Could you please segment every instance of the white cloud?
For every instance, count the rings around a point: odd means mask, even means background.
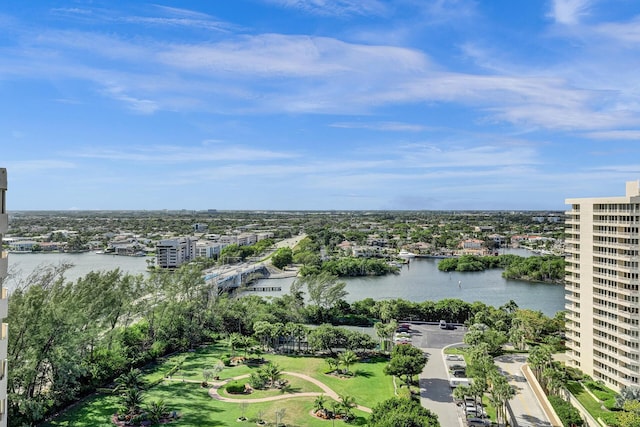
[[[346,16],[353,15],[384,15],[387,11],[387,5],[381,1],[375,0],[266,0],[270,3],[276,4],[284,7],[298,9],[308,13],[319,15]]]
[[[72,169],[77,167],[77,165],[71,162],[58,160],[48,160],[32,159],[34,160],[18,161],[8,161],[6,167],[11,170],[12,173],[35,173],[54,170],[65,169]]]
[[[550,16],[558,23],[566,25],[574,25],[579,23],[581,18],[587,15],[591,4],[591,0],[552,0],[552,9],[550,12]]]
[[[76,157],[121,161],[127,161],[145,163],[179,163],[221,161],[254,161],[280,159],[290,159],[298,156],[293,153],[281,152],[269,150],[263,150],[231,145],[206,147],[208,145],[192,147],[176,145],[137,145],[133,144],[127,148],[87,148],[68,153],[68,155]]]
[[[586,132],[585,136],[592,139],[611,140],[625,140],[640,141],[640,130],[612,130],[608,131],[593,132],[587,133]]]
[[[330,127],[350,129],[364,129],[386,131],[409,132],[421,132],[430,129],[429,127],[422,125],[398,122],[338,122],[330,124]]]

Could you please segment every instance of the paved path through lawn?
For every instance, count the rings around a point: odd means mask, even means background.
[[[299,397],[314,397],[325,394],[335,400],[340,401],[338,394],[326,385],[320,381],[307,375],[293,372],[282,371],[282,374],[298,377],[310,382],[320,387],[323,391],[322,393],[318,392],[310,392],[283,394],[282,395],[250,399],[237,399],[225,397],[220,395],[218,390],[228,382],[232,380],[236,380],[250,377],[249,374],[238,376],[213,384],[213,387],[209,389],[209,395],[213,398],[221,401],[238,403],[243,402],[264,402]],[[373,411],[369,408],[357,404],[356,408],[364,412],[370,413]]]

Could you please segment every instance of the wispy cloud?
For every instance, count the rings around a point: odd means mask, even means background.
[[[422,125],[398,122],[338,122],[330,124],[330,127],[350,129],[363,129],[383,131],[406,132],[421,132],[430,129],[429,127]]]
[[[381,1],[375,0],[265,0],[269,3],[280,5],[282,7],[298,9],[307,13],[322,15],[340,16],[361,15],[384,15],[388,9],[386,4]]]
[[[222,147],[218,146],[201,146],[191,147],[180,145],[133,145],[127,148],[85,148],[68,153],[68,156],[118,161],[125,161],[145,163],[165,163],[170,164],[217,161],[254,161],[280,159],[291,159],[297,157],[298,154],[268,150],[263,150],[246,147],[227,145]]]
[[[568,25],[573,25],[579,23],[582,17],[588,15],[592,0],[553,0],[550,15],[552,19],[561,24]]]
[[[609,131],[591,132],[584,134],[587,138],[603,140],[629,140],[636,141],[640,140],[640,130],[611,130]]]
[[[18,161],[12,161],[10,160],[6,162],[6,167],[10,169],[12,173],[37,173],[47,171],[65,169],[73,169],[77,167],[75,163],[63,160],[33,159],[34,160]]]

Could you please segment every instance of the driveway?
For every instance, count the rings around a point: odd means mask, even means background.
[[[516,388],[516,396],[508,402],[515,417],[515,424],[519,427],[550,427],[551,423],[544,412],[538,400],[522,372],[522,366],[526,361],[527,355],[516,354],[518,355],[504,355],[496,358],[495,363],[509,379],[509,383]]]
[[[464,335],[464,327],[453,330],[441,330],[438,325],[412,325],[412,341],[413,345],[423,350],[429,359],[420,376],[419,383],[422,406],[430,410],[437,415],[441,427],[459,427],[463,425],[459,416],[459,411],[453,400],[446,363],[444,359],[442,350],[451,344],[461,343]]]

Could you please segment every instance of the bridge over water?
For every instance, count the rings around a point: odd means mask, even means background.
[[[215,282],[220,289],[235,289],[247,283],[252,277],[264,278],[269,277],[271,273],[267,265],[263,263],[259,263],[257,264],[242,264],[238,266],[228,266],[208,270],[205,275],[205,281],[210,282]]]

